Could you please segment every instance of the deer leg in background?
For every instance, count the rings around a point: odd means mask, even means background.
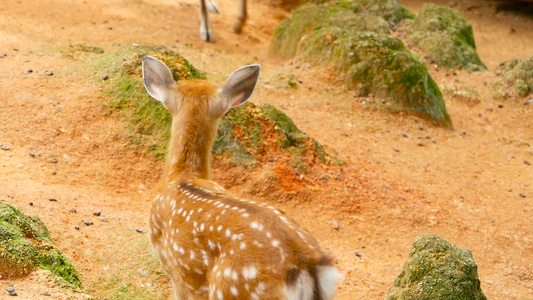
[[[247,16],[247,5],[246,0],[241,0],[238,19],[234,27],[234,31],[237,33],[241,33],[244,26],[246,22]]]
[[[206,0],[200,0],[200,36],[203,42],[215,42],[213,34],[209,25],[208,12],[206,2]]]

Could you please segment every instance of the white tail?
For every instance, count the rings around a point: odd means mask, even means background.
[[[220,12],[218,7],[214,0],[200,0],[200,36],[203,41],[210,42],[215,42],[214,36],[209,23],[208,12],[216,13]],[[244,26],[246,22],[247,16],[247,4],[246,0],[240,0],[239,14],[238,19],[234,26],[234,31],[237,33],[241,33]]]
[[[143,60],[143,76],[148,93],[163,103],[173,116],[171,137],[166,171],[160,190],[153,202],[150,219],[150,236],[152,244],[162,264],[172,281],[177,299],[283,299],[320,300],[331,299],[340,275],[328,256],[321,250],[317,242],[309,233],[281,211],[269,205],[236,197],[210,179],[210,154],[220,118],[231,108],[245,103],[254,91],[260,71],[260,65],[245,66],[235,71],[221,88],[205,80],[174,81],[170,71],[161,61],[147,56]]]

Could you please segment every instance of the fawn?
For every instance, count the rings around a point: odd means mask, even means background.
[[[260,65],[245,66],[235,71],[220,89],[207,80],[191,80],[175,82],[170,71],[164,63],[146,55],[143,59],[143,76],[146,90],[155,99],[161,101],[172,115],[172,131],[165,174],[159,191],[153,202],[150,219],[150,238],[154,249],[172,282],[176,299],[331,299],[340,274],[312,236],[281,211],[269,205],[239,198],[209,179],[211,151],[220,118],[231,108],[245,103],[254,91],[260,71]]]
[[[215,42],[214,36],[210,27],[209,22],[208,16],[208,12],[219,13],[219,9],[216,3],[212,0],[200,0],[200,36],[202,41],[209,42]],[[246,0],[240,0],[239,15],[237,21],[234,26],[234,31],[237,33],[241,33],[246,21],[247,17],[247,4]]]

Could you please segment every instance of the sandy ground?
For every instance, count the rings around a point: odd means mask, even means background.
[[[341,180],[321,180],[319,176],[305,178],[305,188],[313,191],[275,204],[311,231],[325,248],[334,255],[344,278],[339,285],[336,299],[382,299],[405,261],[415,237],[433,232],[460,247],[470,249],[477,263],[482,288],[489,299],[533,299],[533,147],[533,104],[532,97],[497,100],[491,85],[499,79],[497,67],[504,60],[533,56],[533,17],[531,5],[521,3],[516,6],[490,1],[434,1],[461,10],[473,24],[478,52],[490,70],[483,73],[452,72],[430,66],[432,75],[442,88],[458,91],[476,89],[480,94],[474,102],[446,92],[445,99],[455,130],[437,128],[418,118],[371,108],[352,91],[346,90],[332,71],[299,60],[280,61],[268,56],[269,41],[275,26],[290,14],[270,1],[251,0],[249,22],[240,36],[230,30],[237,14],[237,1],[220,1],[221,15],[213,16],[212,22],[217,40],[215,44],[202,43],[198,37],[197,2],[192,0],[165,1],[161,0],[21,0],[0,2],[0,145],[9,145],[10,150],[0,150],[0,201],[17,206],[25,213],[39,216],[47,225],[57,245],[73,262],[83,279],[86,295],[60,289],[44,270],[22,279],[0,279],[0,298],[9,297],[4,289],[12,283],[21,299],[61,299],[93,297],[97,299],[171,299],[170,284],[151,254],[146,234],[136,232],[137,227],[146,231],[147,216],[162,164],[128,143],[123,124],[118,115],[107,116],[105,107],[107,100],[101,94],[103,70],[90,75],[84,67],[94,56],[90,54],[66,55],[64,50],[72,43],[101,46],[105,51],[113,51],[119,45],[163,44],[176,50],[212,79],[220,82],[235,69],[248,63],[261,63],[263,72],[253,103],[270,103],[283,109],[301,129],[317,139],[331,152],[344,159],[348,165],[320,171],[332,178],[340,175]],[[230,170],[218,162],[214,170],[214,178],[239,195],[249,195],[261,180],[238,169]],[[293,74],[303,82],[296,91],[279,85],[279,74]],[[421,1],[399,1],[416,13],[421,9]],[[95,221],[92,227],[81,225],[86,220]]]

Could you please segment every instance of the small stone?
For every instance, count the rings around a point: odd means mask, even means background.
[[[80,228],[80,226],[76,225],[74,228],[77,230],[81,229]]]
[[[336,177],[335,179],[338,181],[341,181],[341,176],[339,175],[337,176]]]
[[[499,103],[498,108],[503,108],[503,106],[504,105],[500,104]]]
[[[52,174],[53,175],[57,175],[57,171],[53,171]]]
[[[1,145],[0,147],[1,149],[6,151],[11,150],[11,145]]]
[[[136,228],[136,231],[139,233],[143,233],[143,229],[140,228]]]
[[[52,158],[51,161],[53,163],[58,163],[58,160],[56,158]]]
[[[524,193],[520,193],[520,195],[522,198],[526,198],[526,194]]]
[[[402,133],[402,137],[403,136],[407,138],[408,138],[412,137],[410,135],[406,133]]]
[[[528,160],[524,160],[524,164],[528,165],[532,165],[531,164]]]
[[[55,198],[49,198],[49,201],[56,202],[57,202],[57,199]]]
[[[48,74],[48,76],[53,76],[54,74],[53,70],[52,72],[51,70]]]
[[[424,131],[425,129],[425,127],[421,126],[420,125],[419,130],[420,130]]]
[[[29,74],[34,72],[32,71],[34,70],[31,69],[27,70],[28,75]]]
[[[334,220],[330,222],[330,223],[333,228],[333,229],[338,230],[339,230],[340,226],[340,223],[338,221]]]
[[[426,145],[422,143],[420,143],[416,144],[421,147],[427,146]]]
[[[34,202],[30,201],[29,204],[31,206],[35,205],[34,204]]]
[[[72,208],[71,211],[73,213],[77,213],[77,210],[74,208]]]
[[[150,274],[148,270],[139,270],[138,273],[141,277],[148,277],[149,275]]]
[[[326,175],[323,175],[319,178],[326,181],[330,178]]]
[[[99,219],[103,222],[108,222],[108,218],[106,217],[100,217]]]
[[[98,216],[102,215],[101,214],[101,212],[99,211],[95,212],[94,211],[93,215]]]
[[[296,169],[295,167],[294,172],[296,175],[300,175],[300,171],[297,167]]]
[[[432,139],[431,141],[432,143],[436,143],[437,142],[436,139]]]
[[[6,288],[6,290],[9,294],[9,295],[13,296],[17,296],[17,293],[16,293],[14,288],[12,284],[10,285]]]
[[[94,224],[94,222],[88,221],[84,221],[83,224],[87,226],[90,226]]]
[[[400,152],[400,149],[396,148],[394,148],[392,149],[396,152]]]
[[[275,162],[275,159],[274,158],[270,158],[269,157],[268,162]]]
[[[30,150],[29,154],[31,157],[35,157],[35,153],[31,151]]]
[[[103,76],[102,79],[105,81],[109,79],[109,74],[108,76],[107,74]]]
[[[362,256],[363,255],[357,252],[355,252],[355,254],[356,256],[361,258]]]

